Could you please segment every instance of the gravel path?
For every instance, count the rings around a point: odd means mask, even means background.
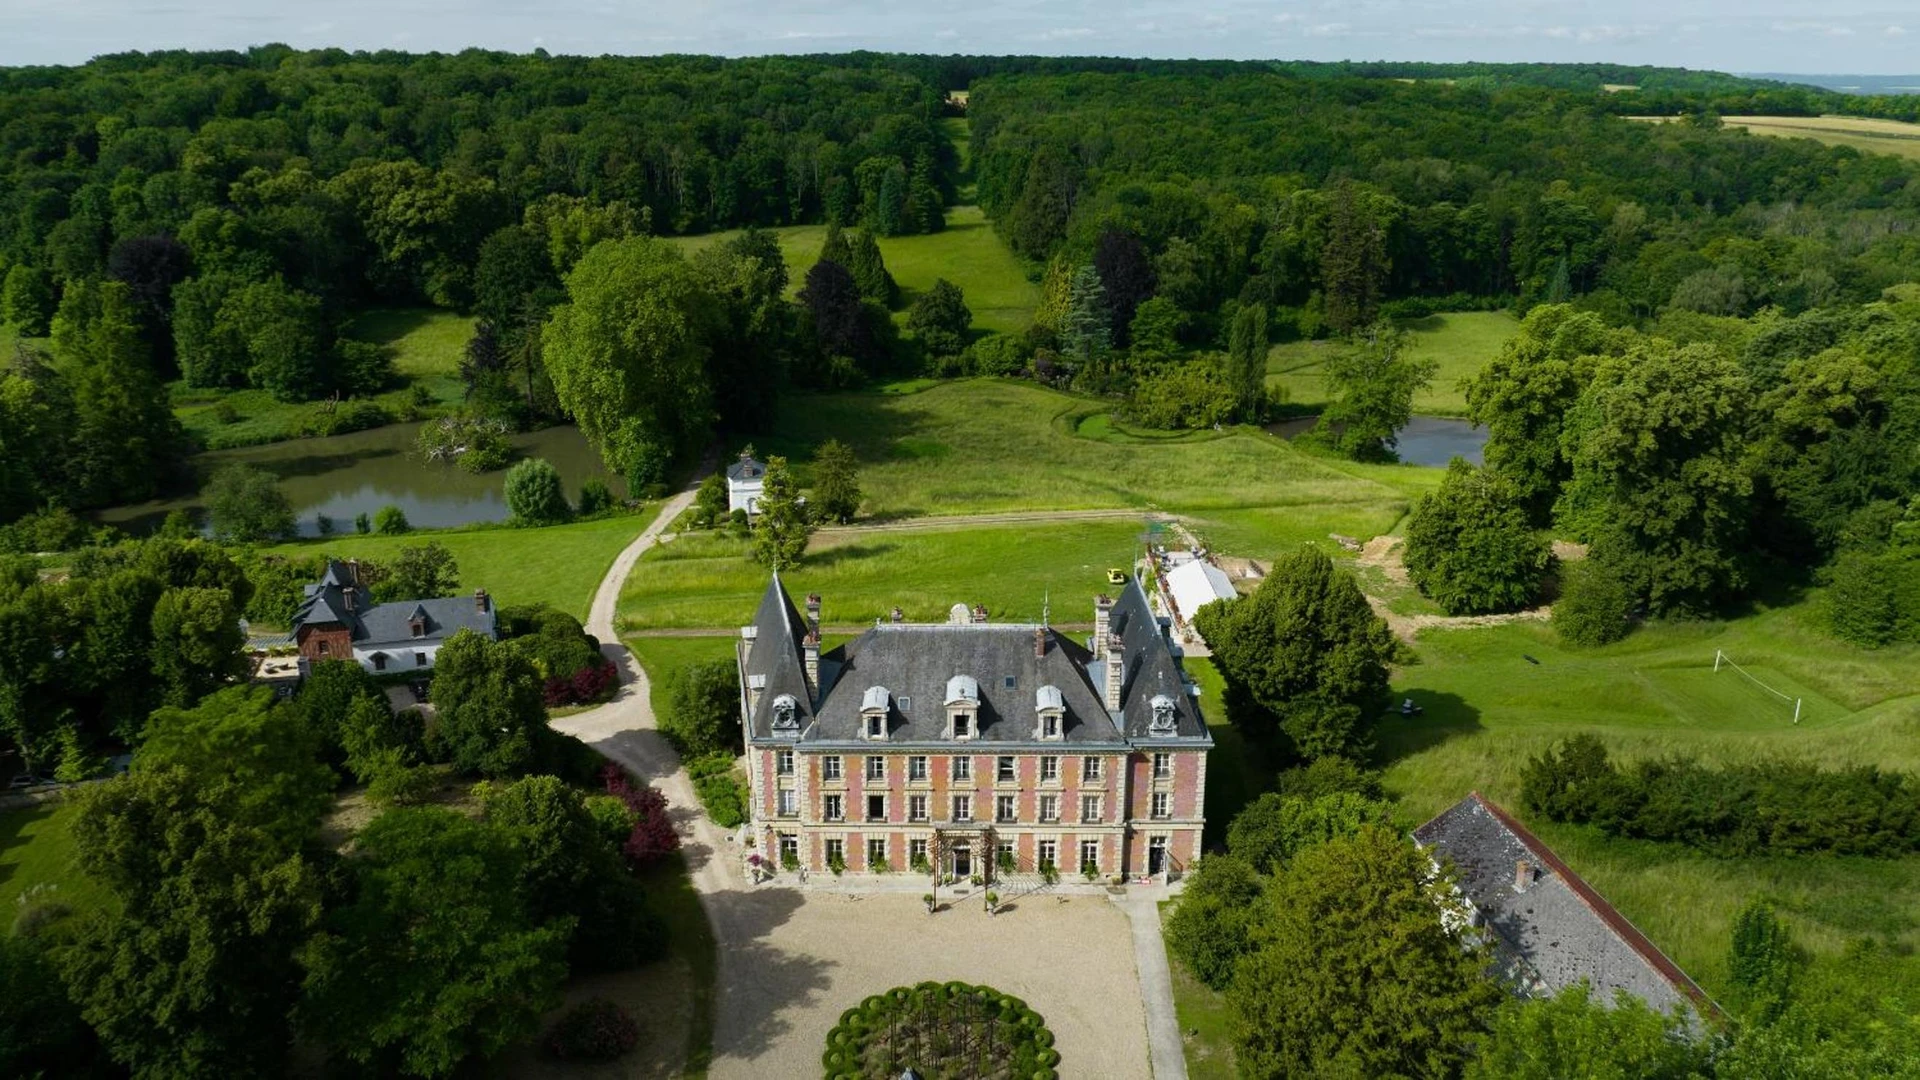
[[[577,736],[660,789],[669,800],[696,891],[715,934],[718,950],[718,991],[711,1076],[719,1080],[816,1075],[825,1036],[842,1012],[873,992],[928,979],[986,983],[1023,998],[1046,1018],[1062,1055],[1061,1076],[1120,1079],[1185,1077],[1156,909],[1147,897],[1129,898],[1123,907],[1096,896],[1027,896],[992,918],[964,897],[931,917],[913,892],[854,894],[746,884],[736,842],[697,810],[697,801],[676,753],[657,731],[647,675],[619,641],[612,622],[623,583],[644,551],[672,537],[664,530],[692,502],[691,488],[668,501],[657,518],[617,558],[594,596],[587,625],[619,668],[622,686],[613,700],[598,709],[553,721],[554,728]],[[1074,519],[1076,515],[1000,515],[967,521]],[[1139,511],[1089,511],[1087,517],[1137,516]],[[941,528],[925,519],[902,526]]]

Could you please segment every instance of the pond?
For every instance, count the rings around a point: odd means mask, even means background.
[[[1455,455],[1475,464],[1482,464],[1484,448],[1488,438],[1488,432],[1462,419],[1428,416],[1415,416],[1398,433],[1398,454],[1401,462],[1417,466],[1445,467]],[[1289,440],[1313,428],[1318,422],[1317,416],[1291,418],[1267,425],[1265,430]]]
[[[392,425],[338,436],[304,439],[200,454],[191,462],[202,479],[226,463],[244,462],[274,473],[293,506],[301,536],[318,536],[320,517],[330,518],[337,532],[351,532],[356,514],[372,514],[387,505],[399,506],[414,527],[442,527],[503,521],[509,516],[503,493],[505,470],[475,475],[453,466],[425,462],[414,450],[420,423]],[[569,499],[575,498],[582,482],[596,477],[607,482],[616,500],[626,497],[624,482],[608,473],[577,427],[559,426],[511,437],[519,456],[545,458],[558,469]],[[98,519],[137,533],[152,529],[173,509],[204,510],[196,495],[106,509]]]

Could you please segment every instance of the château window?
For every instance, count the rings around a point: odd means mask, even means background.
[[[1011,756],[999,756],[997,760],[996,778],[998,782],[1013,782],[1016,778],[1016,771],[1015,758]]]
[[[780,859],[783,864],[789,861],[798,859],[799,847],[798,836],[794,834],[780,834],[778,838],[779,852]]]
[[[1057,822],[1059,812],[1059,797],[1055,795],[1043,795],[1039,797],[1038,807],[1039,819],[1043,822]]]
[[[887,840],[883,837],[867,838],[866,864],[868,869],[872,870],[885,866],[888,860],[887,851]]]
[[[967,782],[972,780],[972,761],[970,757],[961,756],[952,758],[952,780],[958,782]]]
[[[1152,794],[1151,811],[1151,816],[1156,819],[1163,819],[1171,817],[1171,794],[1166,792],[1157,792]]]
[[[864,776],[867,782],[879,782],[885,779],[885,757],[877,755],[866,756]]]
[[[776,752],[776,775],[794,775],[794,752],[789,749],[783,749]]]
[[[1089,782],[1099,781],[1102,776],[1102,760],[1097,757],[1087,757],[1082,759],[1082,782]]]
[[[823,797],[823,818],[828,821],[839,821],[844,819],[844,797],[838,794],[830,794]]]
[[[1040,840],[1037,844],[1038,862],[1042,868],[1051,867],[1057,868],[1058,850],[1058,840]]]
[[[1043,737],[1049,739],[1058,738],[1060,733],[1060,719],[1057,715],[1048,714],[1042,718]]]
[[[826,781],[838,781],[843,779],[843,759],[838,755],[828,755],[822,757],[822,779]]]
[[[428,661],[428,654],[423,651],[415,651],[414,656],[416,667],[423,667],[427,665]]]
[[[1172,760],[1172,754],[1167,752],[1156,752],[1153,756],[1153,779],[1167,779],[1173,775]]]
[[[797,795],[793,789],[783,788],[777,792],[777,813],[781,816],[794,816],[798,814]]]
[[[1016,796],[1008,795],[1001,795],[996,798],[996,810],[995,821],[1000,822],[1013,822],[1016,818]]]
[[[829,866],[836,864],[844,865],[844,838],[827,838],[824,843],[825,859]]]
[[[956,822],[967,822],[972,820],[971,797],[966,795],[957,795],[952,797],[952,820]]]
[[[1056,782],[1059,778],[1059,758],[1051,756],[1044,756],[1040,759],[1040,781],[1045,782]]]
[[[1083,873],[1089,871],[1098,872],[1099,858],[1099,840],[1082,840],[1079,845],[1080,853],[1080,868]]]
[[[1084,795],[1081,799],[1081,808],[1080,819],[1082,823],[1098,823],[1101,819],[1101,803],[1098,795]]]
[[[929,852],[929,841],[925,839],[911,839],[909,843],[909,854],[911,863],[918,863],[927,861]]]
[[[909,820],[915,822],[924,822],[928,820],[928,795],[912,795],[909,800]]]
[[[964,712],[957,712],[952,715],[953,732],[956,739],[962,739],[971,738],[972,734],[971,716]]]
[[[886,797],[882,795],[868,795],[867,799],[866,820],[872,822],[886,821]]]
[[[928,757],[915,755],[909,758],[908,777],[909,781],[923,782],[928,779]]]
[[[875,714],[867,717],[867,737],[872,738],[884,738],[886,734],[886,717],[881,714]]]

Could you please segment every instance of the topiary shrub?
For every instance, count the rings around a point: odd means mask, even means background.
[[[1569,565],[1563,569],[1562,594],[1553,606],[1552,623],[1557,633],[1567,643],[1580,646],[1600,646],[1620,640],[1630,631],[1634,600],[1631,588],[1617,573],[1590,559],[1582,563]]]
[[[1054,1076],[1060,1059],[1041,1017],[1020,1000],[988,987],[956,982],[927,982],[874,995],[843,1014],[839,1024],[828,1034],[823,1062],[827,1076],[879,1080],[894,1080],[908,1064],[925,1076],[962,1076],[1004,1080]]]
[[[550,462],[540,458],[529,458],[516,464],[507,472],[504,483],[505,497],[513,522],[536,526],[555,524],[565,521],[570,515],[558,471]]]
[[[546,1050],[555,1058],[572,1061],[610,1061],[624,1055],[637,1044],[639,1033],[637,1024],[631,1015],[613,1001],[595,997],[569,1008],[549,1031],[545,1041]]]

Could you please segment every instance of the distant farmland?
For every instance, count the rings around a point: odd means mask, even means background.
[[[1728,126],[1739,127],[1757,134],[1784,137],[1810,138],[1829,145],[1842,145],[1866,152],[1889,153],[1920,161],[1920,124],[1889,120],[1838,116],[1804,117],[1782,116],[1726,116],[1721,119]],[[1651,122],[1667,122],[1678,118],[1668,117],[1634,117]]]

